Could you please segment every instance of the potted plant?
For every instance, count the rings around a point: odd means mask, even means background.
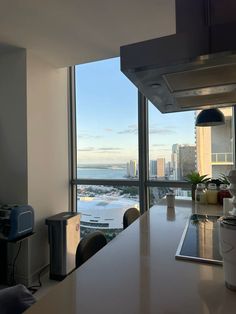
[[[193,171],[186,175],[186,180],[190,182],[192,185],[192,200],[195,200],[195,193],[196,187],[198,183],[206,183],[211,179],[206,177],[209,175],[200,175],[199,172]]]
[[[207,183],[207,187],[209,183],[214,183],[216,186],[218,190],[219,188],[219,187],[222,183],[222,181],[221,180],[217,178],[218,179],[210,179]]]
[[[217,179],[221,182],[219,183],[222,184],[230,185],[230,183],[226,175],[224,174],[220,174],[219,178]]]
[[[230,193],[229,188],[230,183],[226,175],[221,173],[218,179],[220,183],[219,186],[218,199],[218,203],[222,205],[223,205],[223,199],[226,198],[232,198],[232,194]]]
[[[209,179],[206,183],[207,187],[210,183],[212,183],[216,184],[218,190],[221,187],[219,186],[223,184],[228,185],[230,185],[230,183],[226,175],[222,174],[220,174],[218,178],[214,179],[214,178]]]

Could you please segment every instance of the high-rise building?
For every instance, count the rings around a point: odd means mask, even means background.
[[[136,171],[137,167],[136,164],[136,160],[130,160],[130,175],[131,177],[135,177],[136,175]]]
[[[136,177],[137,173],[137,167],[136,160],[130,160],[127,164],[127,176],[130,177]]]
[[[172,147],[171,161],[171,165],[173,170],[173,180],[178,180],[180,176],[179,173],[179,157],[178,159],[179,144],[173,144]]]
[[[232,107],[227,107],[225,108],[219,108],[223,113],[225,117],[225,124],[223,125],[208,127],[196,127],[196,135],[197,157],[197,168],[201,175],[206,174],[212,177],[217,178],[221,174],[228,174],[233,167],[233,144],[232,111]],[[200,112],[196,112],[196,116]]]
[[[170,179],[172,175],[172,168],[171,163],[169,160],[166,164],[166,171],[165,171],[167,178],[169,178]]]
[[[187,174],[191,172],[196,170],[196,146],[194,145],[180,145],[178,154],[179,156],[179,175],[180,175],[179,179],[181,180],[185,179]]]
[[[160,177],[165,177],[165,158],[157,158],[157,176]]]
[[[150,163],[150,176],[152,177],[156,177],[157,175],[157,160],[151,160]]]
[[[128,162],[127,161],[126,166],[127,177],[130,177],[130,163]]]
[[[176,180],[183,180],[189,172],[197,170],[196,169],[196,147],[195,145],[179,144],[176,144],[172,145],[172,151],[171,160],[173,171],[173,179]]]

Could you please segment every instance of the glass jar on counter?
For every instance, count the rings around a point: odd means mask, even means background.
[[[223,205],[223,198],[230,198],[232,197],[228,189],[230,187],[226,184],[221,184],[220,187],[220,191],[218,193],[218,200],[219,204]]]
[[[217,200],[218,196],[218,192],[217,187],[215,183],[209,183],[208,186],[208,188],[206,192],[207,198],[207,203],[210,204],[217,204],[218,198]]]
[[[198,183],[196,187],[195,194],[195,202],[201,204],[206,204],[207,202],[206,192],[206,188],[204,183]]]

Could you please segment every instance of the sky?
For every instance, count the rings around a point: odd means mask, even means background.
[[[104,61],[100,61],[76,66],[76,102],[77,136],[78,164],[88,164],[125,163],[130,160],[138,160],[138,104],[137,89],[126,77],[120,70],[120,58],[113,58]],[[150,159],[155,159],[159,157],[165,157],[167,162],[170,160],[172,144],[194,144],[194,111],[188,112],[168,114],[161,114],[155,106],[149,103],[149,149]]]

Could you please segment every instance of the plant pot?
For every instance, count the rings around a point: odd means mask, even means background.
[[[195,201],[195,196],[196,184],[192,184],[191,190],[192,196],[192,200]]]

